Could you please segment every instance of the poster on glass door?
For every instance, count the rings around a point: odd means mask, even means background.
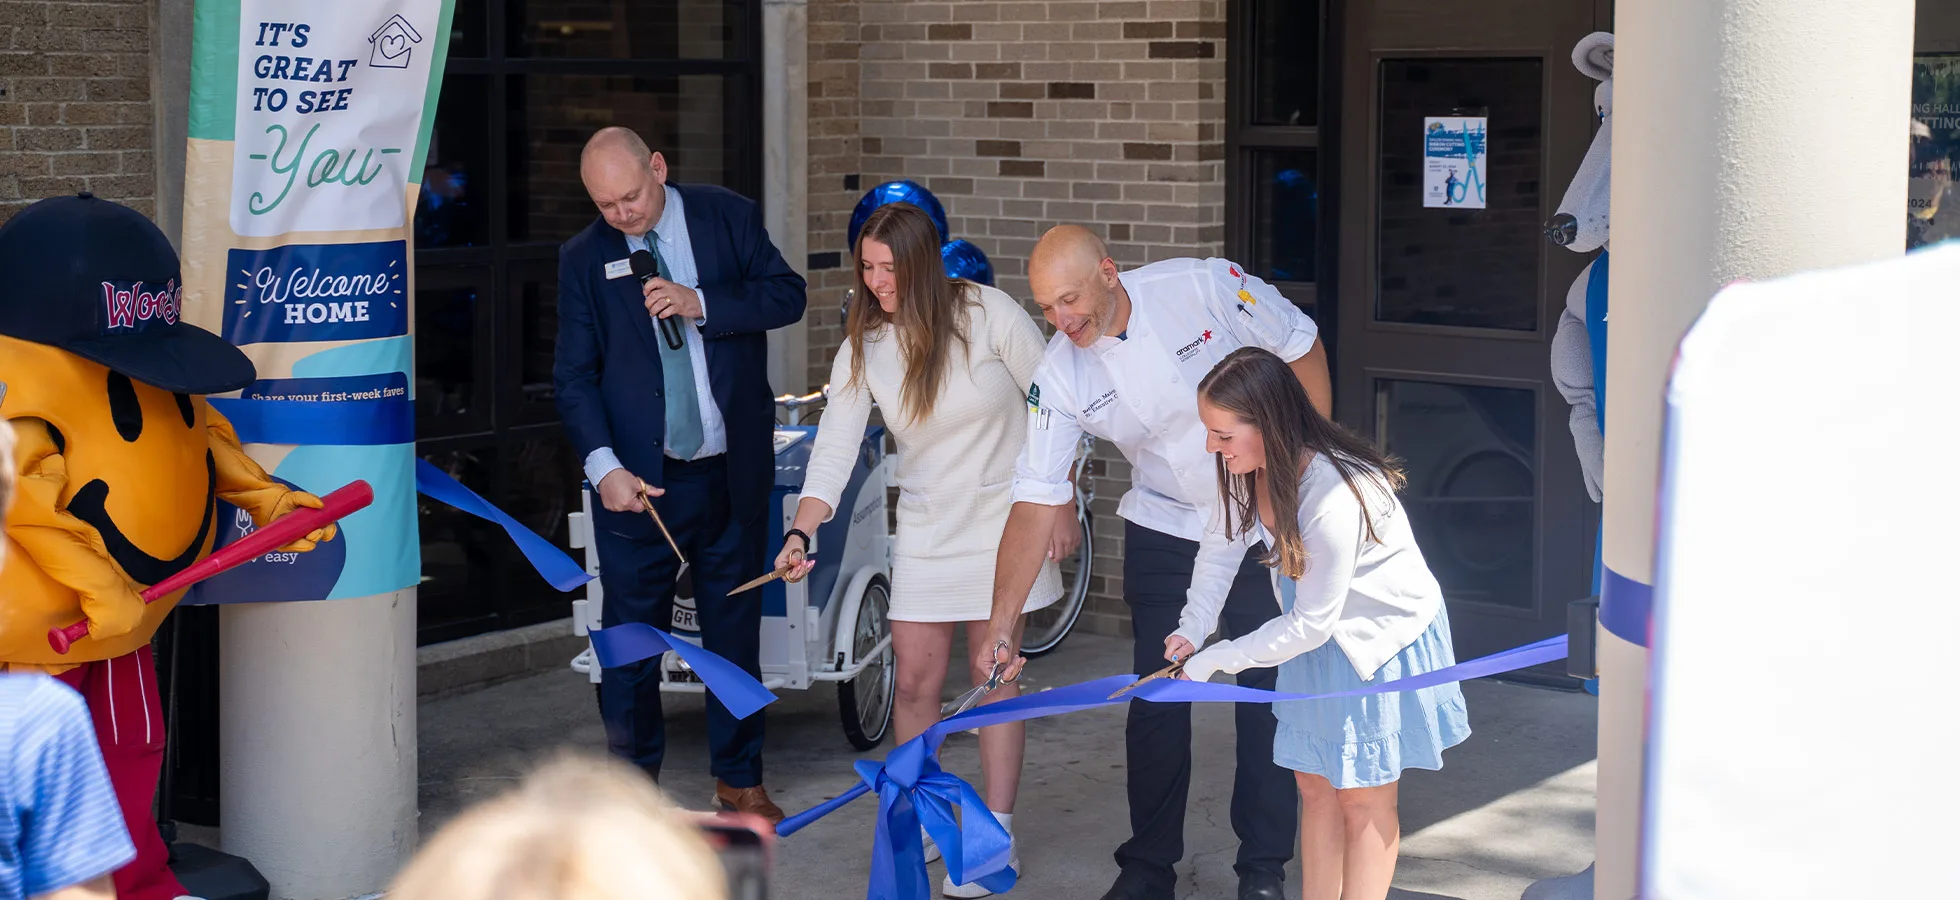
[[[1486,207],[1487,141],[1487,117],[1478,116],[1425,117],[1424,132],[1424,184],[1423,201],[1425,207],[1482,209]]]
[[[1960,167],[1960,55],[1916,57],[1912,85],[1911,158],[1908,191],[1908,250],[1960,236],[1960,197],[1954,185],[1954,171]]]

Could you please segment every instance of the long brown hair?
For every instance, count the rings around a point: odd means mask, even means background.
[[[853,253],[859,299],[851,304],[844,327],[853,353],[849,385],[862,379],[865,335],[894,320],[895,330],[905,367],[902,410],[915,423],[930,415],[945,378],[954,343],[967,341],[968,305],[977,301],[975,286],[950,280],[945,273],[937,227],[923,210],[910,204],[894,202],[877,208],[865,221]],[[886,314],[866,283],[862,249],[865,241],[875,239],[892,249],[899,299],[896,314]]]
[[[1274,545],[1261,562],[1296,580],[1305,575],[1307,559],[1297,517],[1302,469],[1308,452],[1322,455],[1331,462],[1361,506],[1367,540],[1378,543],[1368,502],[1361,483],[1364,479],[1389,492],[1399,492],[1407,483],[1400,463],[1377,449],[1368,441],[1321,415],[1311,404],[1302,385],[1287,364],[1269,351],[1249,346],[1231,353],[1207,374],[1198,387],[1199,398],[1258,430],[1264,446],[1268,496],[1274,505]],[[1258,472],[1234,476],[1226,469],[1223,456],[1215,454],[1226,532],[1236,538],[1250,531],[1257,518]]]

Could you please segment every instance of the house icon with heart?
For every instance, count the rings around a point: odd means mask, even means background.
[[[414,45],[424,39],[400,14],[392,15],[368,38],[373,47],[370,59],[370,67],[408,69]]]

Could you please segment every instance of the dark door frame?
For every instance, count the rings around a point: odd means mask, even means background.
[[[1386,59],[1540,58],[1543,62],[1540,221],[1551,215],[1593,136],[1592,82],[1572,68],[1569,49],[1586,33],[1611,29],[1612,0],[1595,0],[1580,7],[1554,0],[1510,0],[1502,10],[1464,7],[1435,0],[1330,0],[1331,47],[1338,47],[1326,120],[1336,131],[1322,140],[1340,166],[1328,182],[1337,196],[1330,234],[1338,248],[1322,270],[1334,272],[1337,289],[1323,285],[1321,306],[1332,310],[1337,419],[1378,439],[1377,384],[1396,379],[1529,389],[1534,395],[1535,489],[1533,598],[1529,609],[1450,601],[1460,659],[1565,632],[1565,605],[1588,594],[1599,508],[1587,498],[1567,425],[1568,407],[1550,381],[1550,345],[1569,285],[1590,259],[1544,243],[1538,262],[1539,304],[1535,330],[1518,332],[1441,325],[1377,322],[1374,315],[1379,237],[1376,220],[1380,163],[1380,66]],[[1461,18],[1442,28],[1438,19]]]

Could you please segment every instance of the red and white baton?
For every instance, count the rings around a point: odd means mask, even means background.
[[[373,499],[372,487],[365,480],[356,480],[320,498],[324,506],[319,509],[302,507],[229,545],[141,592],[142,601],[148,603],[261,556],[370,505]],[[73,643],[88,635],[88,621],[84,619],[64,628],[50,629],[48,636],[50,644],[57,653],[66,654]]]

